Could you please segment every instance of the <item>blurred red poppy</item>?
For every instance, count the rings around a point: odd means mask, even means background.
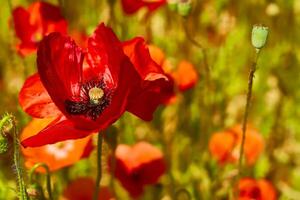
[[[37,56],[38,73],[28,78],[20,92],[19,96],[19,100],[22,107],[27,113],[35,117],[45,118],[49,115],[58,117],[54,121],[36,135],[22,141],[23,146],[40,146],[65,140],[81,138],[99,130],[103,130],[116,121],[126,110],[134,114],[144,120],[151,120],[153,113],[162,100],[172,94],[173,90],[173,83],[163,72],[160,66],[153,62],[142,38],[136,38],[124,44],[125,53],[122,45],[111,29],[102,24],[100,24],[94,33],[88,40],[88,48],[84,50],[77,46],[71,38],[63,36],[59,33],[51,33],[42,40],[39,46]]]
[[[177,69],[172,74],[173,79],[174,77],[175,82],[178,87],[179,90],[183,92],[194,87],[198,80],[198,75],[193,64],[185,60],[182,60],[178,65]]]
[[[22,56],[35,52],[38,44],[44,36],[52,32],[56,32],[67,33],[67,22],[61,14],[58,6],[55,6],[45,2],[35,2],[26,9],[22,7],[18,7],[13,10],[13,21],[16,35],[21,41],[17,46],[18,51]]]
[[[238,187],[239,191],[239,195],[238,200],[254,200],[252,199],[259,200],[276,200],[277,198],[276,190],[270,182],[264,179],[257,180],[250,178],[244,178],[240,180],[239,181]]]
[[[161,65],[165,73],[169,74],[174,81],[176,86],[177,87],[179,91],[183,92],[190,89],[194,87],[198,81],[199,77],[197,72],[193,64],[188,61],[184,60],[180,61],[176,69],[174,71],[174,67],[166,57],[163,51],[158,47],[154,45],[149,45],[150,54],[153,59],[157,64]],[[169,99],[168,99],[167,103],[172,103],[177,100],[175,94]]]
[[[234,162],[238,160],[242,137],[242,129],[240,125],[237,125],[233,127],[221,132],[214,133],[211,138],[209,144],[209,149],[213,157],[217,159],[219,163]],[[244,154],[248,165],[253,165],[256,161],[263,150],[264,146],[264,141],[262,137],[255,128],[248,124],[247,129],[244,150]]]
[[[122,0],[122,5],[123,9],[126,14],[132,14],[136,12],[140,9],[144,7],[146,7],[150,12],[155,10],[166,3],[166,0]]]
[[[91,137],[87,137],[82,139],[76,140],[72,140],[64,141],[56,144],[41,146],[43,147],[29,148],[23,148],[21,149],[25,159],[25,166],[28,168],[34,167],[33,166],[38,163],[45,163],[49,167],[50,171],[54,171],[64,167],[69,166],[77,162],[81,159],[89,156],[93,148]],[[23,130],[20,138],[21,140],[28,137],[32,136],[36,134],[54,120],[51,118],[45,118],[43,119],[33,119]],[[40,172],[44,172],[44,168],[38,168],[37,171]]]
[[[92,200],[95,184],[95,183],[91,178],[87,177],[81,177],[72,181],[63,192],[63,196],[60,200]],[[101,187],[99,192],[98,199],[99,200],[114,200],[113,196],[107,187]]]
[[[123,186],[129,193],[133,197],[139,197],[143,192],[145,185],[153,184],[157,183],[159,178],[164,174],[166,168],[162,152],[158,149],[150,144],[145,142],[140,142],[131,147],[124,144],[118,145],[115,154],[116,160],[115,173],[115,177],[120,181]]]

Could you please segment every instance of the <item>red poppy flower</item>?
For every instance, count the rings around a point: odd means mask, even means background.
[[[128,14],[132,14],[136,12],[143,7],[146,7],[149,11],[153,11],[155,10],[166,3],[166,0],[122,0],[122,5],[124,12]]]
[[[209,144],[209,149],[213,157],[215,157],[220,163],[231,162],[236,162],[239,158],[239,154],[242,138],[242,129],[240,125],[237,125],[225,131],[215,133],[211,138]],[[264,141],[262,137],[255,128],[248,125],[246,135],[244,150],[245,157],[248,165],[253,165],[256,161],[263,150],[264,146]]]
[[[23,148],[21,149],[25,159],[25,166],[28,168],[34,167],[33,166],[38,163],[45,163],[49,167],[50,171],[54,171],[59,169],[73,164],[83,158],[88,157],[92,150],[93,149],[91,137],[87,137],[82,139],[76,140],[72,140],[64,141],[56,144],[41,146],[43,147],[29,148]],[[51,118],[45,118],[43,119],[33,119],[23,130],[20,138],[21,140],[28,137],[32,136],[36,134],[54,120]],[[44,168],[38,168],[37,171],[40,172],[44,172]]]
[[[34,75],[28,78],[20,92],[19,99],[21,105],[26,112],[36,117],[47,117],[48,114],[58,117],[53,122],[38,134],[23,141],[23,146],[39,146],[69,139],[75,139],[85,137],[93,132],[97,132],[106,128],[117,120],[126,110],[134,114],[144,120],[151,120],[153,113],[162,100],[172,94],[173,88],[173,84],[163,72],[160,66],[153,62],[143,39],[141,38],[136,38],[128,42],[124,43],[125,53],[122,45],[113,32],[102,23],[89,39],[87,49],[83,50],[75,44],[71,38],[63,36],[59,33],[51,33],[42,40],[39,46],[37,55],[38,75]],[[129,55],[129,59],[125,54]]]
[[[165,73],[166,73],[174,80],[175,84],[180,92],[183,92],[190,89],[194,87],[198,81],[199,77],[199,76],[193,64],[188,61],[184,60],[180,61],[176,69],[172,66],[171,62],[167,59],[163,51],[158,47],[154,45],[149,45],[150,54],[153,59],[157,64],[161,65]],[[168,99],[167,103],[172,103],[176,101],[176,97],[175,94],[169,99]]]
[[[238,200],[254,200],[252,199],[259,200],[276,200],[277,198],[276,190],[275,189],[272,184],[268,181],[263,179],[257,180],[250,178],[244,178],[240,180],[238,185],[239,191],[239,195]]]
[[[145,142],[140,142],[131,147],[124,144],[118,145],[115,154],[116,159],[115,176],[129,193],[133,197],[138,197],[143,193],[143,189],[145,185],[153,184],[157,183],[159,178],[165,171],[166,166],[164,161],[162,152],[158,149],[150,144]]]
[[[28,9],[22,7],[18,7],[13,10],[13,19],[16,36],[20,39],[21,43],[17,45],[17,49],[21,55],[26,55],[35,51],[37,47],[37,45],[44,36],[52,32],[56,32],[67,33],[67,23],[61,14],[58,6],[55,6],[45,2],[37,2],[30,5]]]
[[[95,182],[90,178],[86,177],[82,177],[74,180],[70,183],[64,191],[63,194],[63,200],[92,200],[95,184]],[[107,187],[101,187],[99,192],[98,199],[101,200],[114,200],[114,199],[111,193]]]

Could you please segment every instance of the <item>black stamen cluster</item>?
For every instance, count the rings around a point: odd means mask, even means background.
[[[95,80],[93,80],[83,84],[81,88],[80,96],[79,100],[66,100],[65,103],[65,107],[67,112],[72,115],[85,115],[90,118],[94,120],[96,120],[106,108],[110,105],[113,94],[113,90],[107,87],[103,80],[99,81]],[[89,90],[95,87],[100,88],[104,91],[104,96],[100,99],[98,104],[92,104],[89,95]]]

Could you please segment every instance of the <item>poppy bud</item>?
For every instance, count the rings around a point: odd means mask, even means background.
[[[252,34],[251,41],[253,46],[258,50],[262,48],[265,44],[267,40],[268,32],[268,27],[261,25],[254,25],[252,30]]]
[[[188,16],[190,14],[191,10],[192,9],[191,0],[181,0],[178,4],[177,11],[178,9],[178,14],[184,17]]]
[[[178,0],[167,0],[168,6],[170,10],[175,11],[177,10],[178,2]]]
[[[0,134],[0,154],[6,153],[8,149],[8,139]]]

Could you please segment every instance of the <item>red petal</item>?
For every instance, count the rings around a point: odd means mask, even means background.
[[[115,170],[114,175],[121,183],[124,188],[128,191],[131,197],[138,197],[143,193],[144,189],[144,185],[137,181],[133,179],[132,180],[131,174],[123,160],[116,158],[116,166]]]
[[[36,49],[36,45],[32,40],[32,38],[36,30],[36,29],[29,21],[30,15],[28,11],[21,7],[18,7],[13,10],[13,20],[16,36],[21,40],[21,44],[18,45],[18,49],[22,55],[23,53],[24,55],[29,53],[33,51],[22,51],[24,47],[24,49],[31,49],[35,50]]]
[[[137,38],[123,43],[124,53],[129,57],[135,68],[138,72],[142,81],[140,87],[135,89],[135,93],[131,97],[127,110],[131,112],[144,120],[151,120],[153,117],[153,113],[158,106],[158,105],[163,103],[172,96],[174,95],[173,87],[174,83],[163,71],[161,67],[151,58],[148,47],[146,45],[145,41],[141,38]]]
[[[25,147],[35,147],[42,146],[47,144],[51,144],[66,140],[73,139],[77,139],[85,137],[93,133],[93,131],[89,131],[77,129],[75,128],[73,123],[69,120],[68,120],[64,117],[59,117],[52,122],[44,129],[37,134],[24,140],[23,140],[21,144]]]
[[[37,24],[40,28],[44,29],[42,31],[42,35],[47,35],[48,33],[55,32],[66,33],[67,31],[67,22],[61,14],[61,12],[60,7],[44,2],[36,2],[31,5],[28,10],[32,13],[31,16],[31,22]]]
[[[25,112],[26,112],[33,117],[37,118],[41,118],[54,117],[62,115],[62,114],[59,110],[55,105],[48,94],[42,83],[38,74],[33,74],[35,75],[30,76],[25,82],[19,94],[19,101],[21,106]]]
[[[119,71],[120,73],[120,67],[125,57],[123,52],[121,43],[111,29],[106,27],[103,23],[98,26],[93,35],[89,38],[88,42],[88,46],[87,61],[89,65],[87,69],[85,69],[85,79],[91,79],[95,78],[99,79],[104,78],[104,80],[109,87],[115,86],[118,81]]]
[[[163,159],[158,159],[142,165],[140,166],[139,167],[139,173],[141,178],[142,176],[141,183],[144,184],[153,184],[157,183],[158,179],[165,173],[166,167]]]
[[[35,51],[38,43],[42,38],[44,36],[52,32],[56,32],[67,33],[67,23],[61,14],[58,6],[55,6],[48,3],[42,2],[37,2],[32,4],[31,4],[27,10],[21,7],[17,7],[17,8],[13,10],[13,17],[14,25],[17,37],[19,37],[22,43],[17,45],[18,50],[21,55],[26,55]]]
[[[42,81],[49,94],[54,102],[60,110],[66,114],[65,107],[65,103],[64,105],[66,99],[71,99],[71,97],[79,97],[81,78],[82,74],[82,70],[83,54],[80,48],[76,45],[74,41],[68,37],[64,37],[59,33],[51,33],[42,40],[38,48],[37,57],[38,71],[40,75]]]
[[[136,69],[139,73],[142,78],[145,80],[149,73],[151,73],[161,75],[161,78],[166,78],[163,73],[164,73],[162,68],[151,58],[148,47],[143,38],[139,37],[136,37],[136,38],[123,42],[123,49],[125,53],[130,59]]]
[[[125,111],[128,103],[128,98],[133,89],[135,85],[139,85],[139,81],[137,72],[134,69],[131,63],[126,58],[121,65],[121,70],[120,72],[118,86],[114,92],[114,94],[111,103],[103,112],[97,119],[96,121],[90,120],[87,121],[86,117],[82,116],[82,117],[74,117],[71,119],[75,121],[77,128],[90,129],[94,129],[103,130],[120,118]]]

